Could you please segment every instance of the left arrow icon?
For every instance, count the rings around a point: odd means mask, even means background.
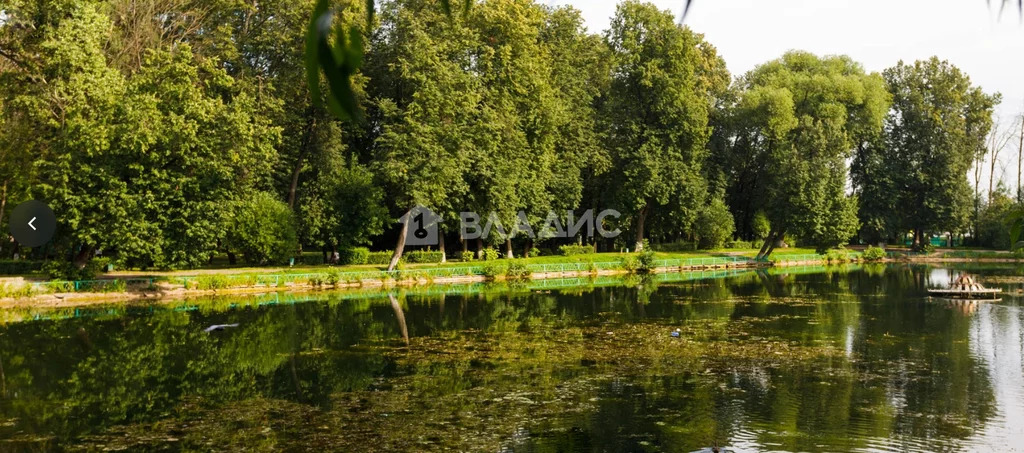
[[[57,223],[53,211],[42,202],[33,200],[22,203],[13,210],[9,219],[9,230],[14,239],[23,247],[39,247],[50,241],[54,235]]]

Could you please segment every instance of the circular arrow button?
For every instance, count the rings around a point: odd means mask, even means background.
[[[25,202],[19,205],[12,211],[9,224],[11,234],[18,243],[25,247],[38,247],[50,241],[54,234],[56,227],[56,219],[52,210],[42,202],[33,200]]]

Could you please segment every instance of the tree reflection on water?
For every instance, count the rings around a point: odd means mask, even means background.
[[[230,450],[311,449],[362,451],[416,450],[613,451],[688,451],[717,445],[737,450],[839,450],[892,448],[907,451],[929,451],[1012,444],[1021,440],[1008,422],[1024,413],[1021,327],[1024,316],[1014,300],[965,308],[924,298],[931,269],[905,266],[758,271],[723,278],[660,282],[650,279],[628,279],[618,284],[547,291],[515,286],[447,296],[400,293],[355,300],[333,292],[307,304],[231,307],[220,301],[201,304],[196,311],[168,310],[73,319],[12,323],[0,330],[0,432],[8,446],[33,450],[114,448]],[[239,327],[206,333],[205,326],[233,323]]]

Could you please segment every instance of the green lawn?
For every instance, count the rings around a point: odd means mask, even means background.
[[[99,277],[158,276],[179,276],[213,274],[235,275],[244,274],[299,274],[323,272],[328,269],[346,272],[384,270],[386,265],[347,265],[343,266],[309,265],[255,267],[242,265],[234,266],[228,265],[225,258],[214,259],[214,264],[207,268],[191,270],[167,271],[149,271],[127,270],[104,274]],[[619,262],[626,254],[615,252],[608,252],[568,256],[554,255],[517,259],[524,264],[545,264],[601,262]],[[680,252],[656,252],[656,258],[662,260],[683,259],[722,256],[740,256],[750,258],[755,257],[759,249],[718,249],[716,250]],[[451,260],[443,264],[418,264],[404,263],[404,269],[451,268],[483,265],[483,261],[464,262],[456,260]],[[815,254],[815,250],[810,248],[784,248],[774,250],[773,255]],[[319,256],[319,252],[303,254]]]

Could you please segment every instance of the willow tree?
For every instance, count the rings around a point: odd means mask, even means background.
[[[985,152],[985,139],[992,125],[991,113],[1001,96],[985,94],[979,87],[972,86],[969,77],[951,64],[934,57],[928,60],[906,64],[902,62],[884,72],[885,81],[893,97],[892,108],[885,120],[884,142],[871,158],[859,157],[863,161],[874,160],[875,173],[858,174],[859,190],[886,197],[891,201],[879,208],[867,204],[861,217],[889,218],[889,230],[914,231],[914,245],[923,246],[927,232],[958,232],[967,226],[972,206],[972,197],[967,175],[976,156]]]
[[[771,225],[770,232],[759,253],[759,259],[768,256],[787,234],[796,235],[822,249],[842,244],[854,236],[857,229],[857,200],[846,193],[847,161],[856,146],[869,138],[880,129],[889,101],[882,78],[877,74],[866,74],[861,66],[847,57],[819,57],[806,52],[789,52],[779,59],[760,65],[738,81],[740,93],[734,109],[731,134],[733,161],[743,165],[734,168],[732,190],[741,190],[752,199],[752,205],[763,209]],[[744,176],[755,174],[753,180]]]
[[[653,210],[671,210],[677,224],[688,225],[693,222],[706,198],[707,185],[701,168],[708,154],[706,147],[711,131],[707,121],[712,102],[710,79],[721,76],[720,60],[707,58],[709,46],[701,36],[677,24],[671,12],[659,10],[652,4],[628,1],[619,5],[606,37],[613,59],[611,87],[603,106],[607,143],[612,163],[607,180],[612,199],[625,215],[631,218],[636,250],[642,249],[646,223]]]

